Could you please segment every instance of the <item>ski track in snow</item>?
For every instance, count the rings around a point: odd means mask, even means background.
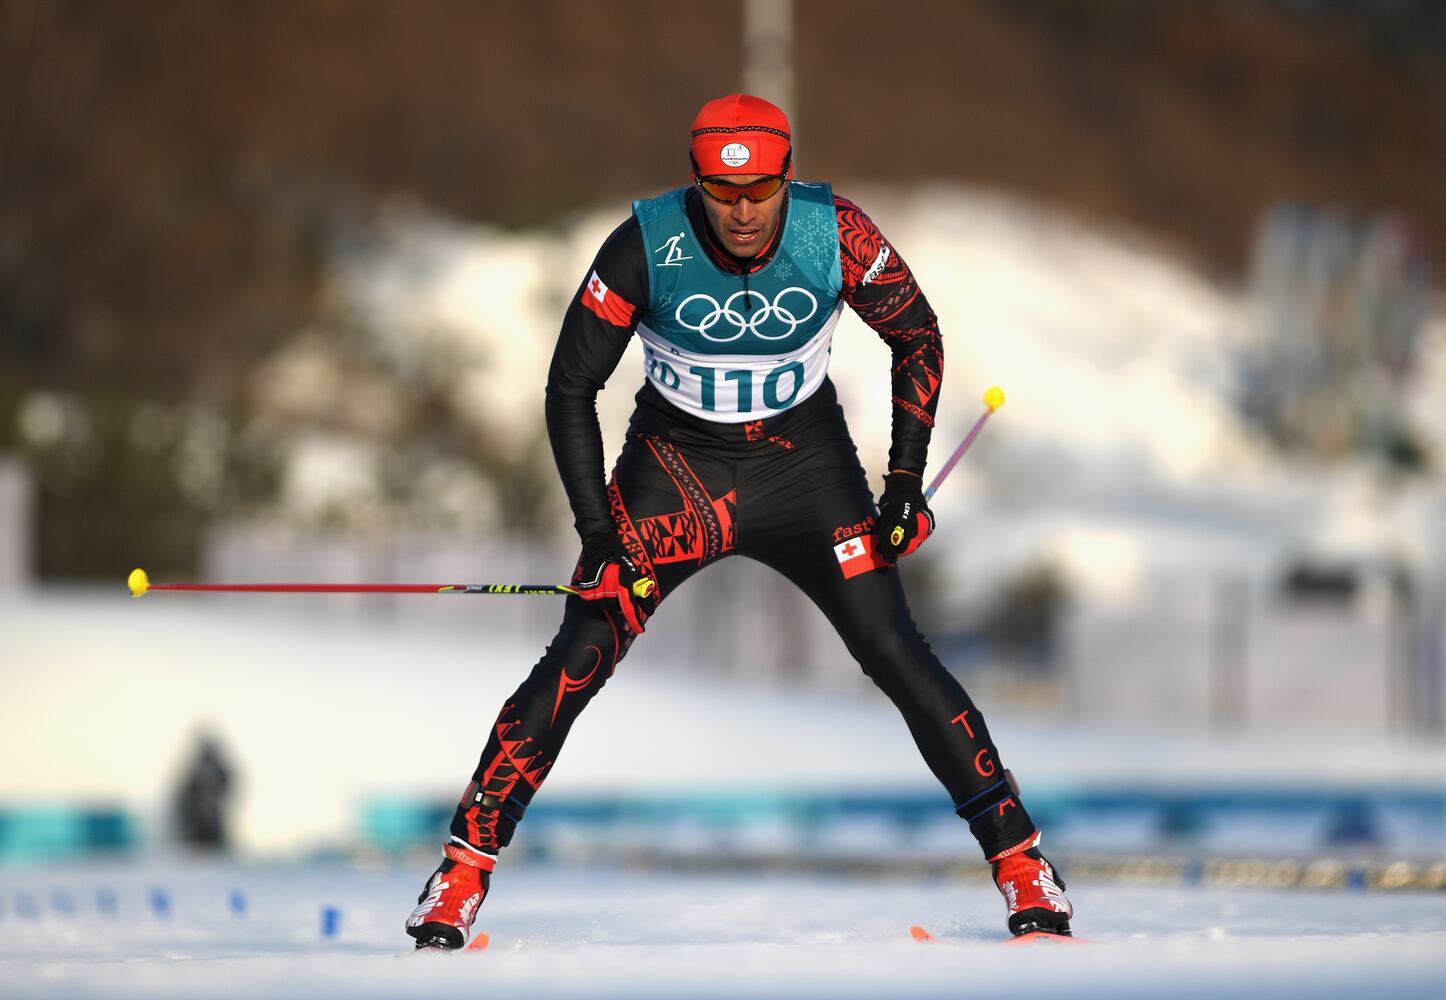
[[[1440,997],[1446,984],[1446,895],[1162,888],[1072,883],[1076,931],[1093,944],[1004,947],[1003,905],[989,883],[726,876],[502,865],[478,922],[492,938],[487,952],[412,956],[401,926],[430,863],[377,869],[336,863],[273,867],[148,862],[0,871],[0,995],[9,998],[331,997],[366,998],[462,995],[613,998],[734,997],[1172,997]],[[321,911],[329,905],[342,912],[338,934],[323,938]],[[944,940],[919,944],[908,933],[917,922]],[[170,917],[156,916],[151,894],[159,888],[170,902]],[[232,912],[232,893],[244,895],[245,914]],[[113,913],[98,907],[98,893],[115,900]]]

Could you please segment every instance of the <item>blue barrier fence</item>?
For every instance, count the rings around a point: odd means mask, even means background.
[[[1188,789],[1030,789],[1026,803],[1053,845],[1077,851],[1139,855],[1154,852],[1298,854],[1391,852],[1416,858],[1446,859],[1446,787],[1263,788],[1240,791]],[[524,849],[546,853],[564,843],[592,842],[602,846],[637,846],[651,841],[676,850],[736,845],[740,850],[796,846],[843,853],[873,839],[903,853],[926,853],[953,839],[963,845],[966,838],[949,802],[935,789],[890,793],[737,791],[655,794],[553,794],[541,797],[526,813]],[[45,861],[97,854],[126,855],[143,846],[141,827],[135,816],[115,805],[0,805],[0,863]],[[446,837],[453,802],[393,795],[373,799],[362,806],[356,833],[359,848],[389,854],[435,845]]]
[[[1446,788],[1350,788],[1310,789],[1282,787],[1231,791],[1187,789],[1089,790],[1031,789],[1027,801],[1032,817],[1056,839],[1101,839],[1129,827],[1129,849],[1211,841],[1238,848],[1275,838],[1280,849],[1368,849],[1401,846],[1446,857]],[[937,791],[886,793],[779,792],[640,795],[551,795],[531,804],[524,819],[529,841],[546,843],[549,837],[575,829],[605,838],[620,831],[654,830],[664,839],[670,829],[712,830],[722,835],[738,828],[768,826],[809,841],[843,825],[885,825],[906,841],[914,833],[952,821],[952,805]],[[445,838],[454,803],[398,797],[373,798],[362,810],[361,833],[367,844],[384,852],[402,851]],[[1269,850],[1271,842],[1252,845],[1258,850]]]
[[[132,815],[120,807],[91,805],[76,806],[64,805],[25,806],[0,804],[0,862],[47,860],[94,854],[125,854],[136,848],[140,841],[138,824]]]

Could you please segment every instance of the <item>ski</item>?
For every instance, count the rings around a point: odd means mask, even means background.
[[[992,942],[1001,945],[1018,946],[1068,944],[1083,944],[1094,943],[1087,939],[1041,931],[1033,931],[1001,941]],[[937,936],[922,926],[915,924],[910,927],[910,933],[913,939],[921,943],[930,944],[961,944],[970,943]]]
[[[489,934],[478,932],[469,943],[460,949],[447,947],[440,944],[421,944],[413,949],[413,954],[428,953],[428,954],[451,953],[462,951],[469,952],[480,952],[488,949],[490,942]]]
[[[1093,942],[1086,939],[1044,931],[1032,931],[1021,935],[1015,936],[999,943],[1006,946],[1053,945],[1088,944]]]

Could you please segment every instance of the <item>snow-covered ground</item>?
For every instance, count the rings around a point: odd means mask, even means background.
[[[478,924],[492,939],[486,952],[411,956],[401,926],[429,862],[383,870],[321,865],[280,869],[151,862],[132,867],[92,866],[0,873],[0,994],[7,998],[305,997],[309,1000],[462,996],[658,998],[816,997],[847,998],[1206,997],[1436,998],[1446,983],[1446,895],[1193,890],[1072,884],[1077,933],[1093,943],[1004,947],[1003,905],[988,883],[678,875],[591,869],[500,868]],[[914,942],[908,928],[917,922],[944,939],[935,945]],[[325,908],[338,911],[335,935],[322,934]],[[159,917],[152,901],[158,891],[170,907]]]
[[[196,722],[208,721],[231,749],[241,775],[237,838],[249,857],[293,858],[290,864],[195,865],[143,851],[137,861],[0,868],[0,998],[369,997],[1055,997],[1438,997],[1446,980],[1446,893],[1145,887],[1082,877],[1069,883],[1085,945],[1004,947],[1003,904],[986,881],[764,874],[749,867],[712,875],[608,867],[570,868],[505,858],[479,924],[493,939],[486,953],[411,957],[400,926],[433,862],[431,855],[382,867],[294,860],[316,848],[354,843],[360,806],[373,794],[454,797],[473,767],[487,723],[538,652],[531,631],[340,614],[334,606],[227,601],[159,594],[133,602],[117,580],[113,593],[0,594],[0,806],[111,800],[150,819],[158,815]],[[579,722],[545,791],[548,798],[709,788],[737,795],[850,788],[933,789],[903,724],[877,693],[783,690],[656,670],[630,657]],[[1034,788],[1212,788],[1441,786],[1446,747],[1335,729],[1232,736],[1111,726],[1108,730],[993,712],[990,724],[1011,766]],[[1253,843],[1295,850],[1313,840],[1280,819],[1248,833]],[[1055,847],[1150,849],[1116,828],[1103,843],[1086,843],[1061,823]],[[939,848],[952,836],[962,858],[974,849],[942,800]],[[946,940],[918,945],[907,930],[918,922]],[[323,911],[338,913],[336,934],[323,935]]]

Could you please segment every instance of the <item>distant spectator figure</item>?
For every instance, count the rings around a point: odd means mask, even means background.
[[[177,837],[180,843],[195,850],[209,852],[226,852],[229,847],[227,816],[228,802],[232,787],[231,769],[215,737],[206,732],[198,737],[195,754],[183,774],[176,792],[174,811]]]

